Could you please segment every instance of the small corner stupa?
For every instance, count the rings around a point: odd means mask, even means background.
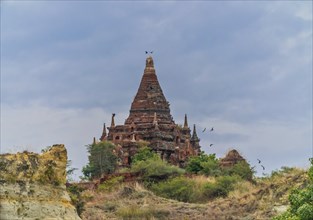
[[[170,105],[164,95],[158,80],[154,66],[154,62],[152,57],[148,56],[146,60],[146,64],[139,88],[131,106],[128,118],[125,121],[124,125],[115,125],[115,114],[112,115],[110,128],[104,125],[100,141],[111,141],[116,145],[122,166],[128,166],[131,162],[131,158],[138,150],[138,148],[142,142],[147,142],[148,146],[159,155],[162,159],[167,161],[172,164],[180,166],[184,166],[186,161],[189,157],[200,153],[200,140],[197,135],[196,128],[194,124],[192,134],[188,126],[187,115],[185,115],[183,127],[177,124],[176,125],[170,112]]]

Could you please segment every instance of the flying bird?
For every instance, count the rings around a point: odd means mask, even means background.
[[[202,132],[203,132],[207,129],[205,127]]]
[[[148,51],[145,51],[146,54],[148,54]]]
[[[262,162],[258,159],[257,159],[259,164]]]
[[[214,130],[213,126],[210,131],[213,131]]]
[[[212,144],[210,144],[210,147],[214,145]]]
[[[265,169],[266,168],[262,165],[261,165],[263,169],[264,171]]]

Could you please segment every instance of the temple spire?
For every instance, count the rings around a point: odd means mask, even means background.
[[[151,56],[148,56],[146,60],[146,65],[145,67],[144,74],[155,74],[154,64],[153,59]]]
[[[111,127],[115,127],[115,120],[114,122],[115,113],[112,114],[111,123]]]
[[[94,136],[93,139],[93,145],[97,144],[96,138]]]
[[[104,123],[103,127],[103,131],[101,136],[100,139],[102,141],[106,140],[107,135],[106,128],[106,124]]]
[[[187,115],[188,114],[185,114],[184,125],[183,129],[184,128],[188,128]]]
[[[144,123],[144,119],[147,115],[152,120],[155,112],[156,112],[158,116],[158,125],[165,124],[170,124],[174,122],[170,113],[170,109],[169,104],[164,95],[158,80],[156,72],[154,68],[154,63],[152,57],[148,56],[146,59],[146,63],[145,67],[138,90],[134,99],[131,105],[129,117],[126,119],[125,124],[130,125],[136,117],[136,124]]]
[[[192,138],[191,136],[191,140],[195,142],[199,142],[199,139],[197,135],[196,129],[196,125],[194,123]]]

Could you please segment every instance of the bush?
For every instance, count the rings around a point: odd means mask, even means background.
[[[145,147],[140,148],[138,152],[132,157],[132,164],[134,164],[141,161],[146,161],[150,159],[155,159],[159,157],[156,153],[152,151],[149,147],[145,146]]]
[[[291,192],[289,196],[290,208],[284,213],[278,216],[273,218],[275,220],[282,220],[286,219],[297,220],[309,220],[313,219],[313,162],[312,158],[310,159],[311,165],[311,166],[308,172],[310,183],[306,188],[302,189],[296,189]]]
[[[81,216],[82,212],[84,211],[84,207],[85,203],[81,195],[84,189],[83,188],[73,184],[66,188],[69,193],[72,203],[75,207],[79,216]]]
[[[98,186],[98,190],[104,192],[109,192],[118,187],[119,187],[120,183],[123,182],[124,177],[122,176],[117,176],[119,177],[114,177],[108,180],[107,180]]]
[[[131,167],[131,171],[134,172],[138,172],[142,173],[142,180],[149,184],[150,183],[157,182],[163,180],[165,180],[171,177],[179,175],[184,173],[184,170],[178,167],[171,165],[170,166],[167,162],[163,161],[158,157],[154,158],[155,157],[142,161],[138,161]]]
[[[193,179],[188,178],[184,177],[178,177],[170,179],[166,181],[160,182],[151,186],[151,190],[158,195],[166,198],[178,200],[178,201],[196,203],[206,202],[211,199],[218,197],[222,197],[227,196],[230,191],[234,189],[234,184],[241,178],[234,176],[225,176],[223,177],[218,177],[214,183],[208,182],[203,183],[203,182],[200,183]]]
[[[196,198],[195,193],[195,187],[196,185],[194,181],[185,177],[177,177],[167,181],[158,183],[159,184],[154,184],[151,188],[153,192],[154,192],[158,195],[166,198],[173,199],[184,202],[194,202]]]
[[[306,203],[302,205],[297,209],[297,212],[296,212],[298,216],[299,216],[301,220],[312,220],[313,218],[313,205],[312,203],[310,204]]]
[[[240,161],[232,167],[228,168],[224,168],[222,172],[225,174],[223,175],[235,175],[239,176],[243,179],[245,180],[252,181],[254,171],[253,170],[249,165],[248,163],[244,161]]]
[[[221,170],[219,166],[216,158],[212,158],[205,162],[201,162],[200,165],[202,168],[202,170],[198,173],[208,176],[218,176],[222,174]]]
[[[189,158],[189,159],[186,166],[186,171],[190,173],[210,175],[217,175],[219,172],[218,160],[215,155],[216,154],[212,154],[208,155],[202,152],[197,156],[196,156]]]

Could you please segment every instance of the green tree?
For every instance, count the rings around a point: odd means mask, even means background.
[[[99,178],[102,174],[106,174],[113,173],[115,170],[117,166],[117,157],[114,153],[115,145],[110,142],[101,142],[96,144],[87,145],[87,147],[89,154],[89,162],[85,167],[84,166],[82,171],[85,176],[90,179],[97,178]]]
[[[201,174],[217,176],[220,172],[220,170],[218,164],[218,160],[215,155],[216,154],[212,154],[208,155],[203,152],[202,152],[197,156],[196,156],[189,158],[189,159],[186,166],[186,171],[190,173]]]

